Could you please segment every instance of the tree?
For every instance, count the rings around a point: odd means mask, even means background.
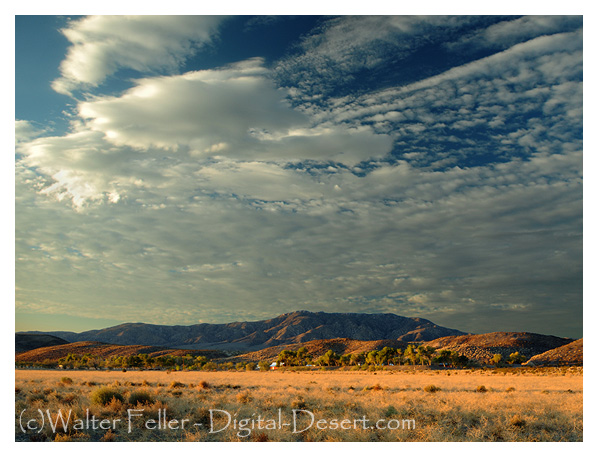
[[[378,351],[374,350],[373,350],[366,355],[365,359],[365,363],[369,365],[376,365],[378,362]]]
[[[296,355],[296,364],[302,366],[304,366],[310,363],[311,359],[311,358],[306,347],[301,347],[297,350]]]
[[[491,363],[494,365],[498,366],[501,364],[502,360],[502,355],[498,353],[494,354],[491,360]]]
[[[417,349],[417,353],[421,363],[423,365],[426,360],[430,366],[431,362],[432,356],[436,350],[432,347],[428,346],[419,346]]]
[[[342,366],[346,366],[350,365],[351,357],[349,354],[343,354],[345,355],[341,355],[339,359],[339,364]]]
[[[277,360],[278,364],[279,365],[291,366],[295,365],[296,359],[296,355],[295,351],[288,350],[284,350],[279,353]]]
[[[463,367],[467,366],[470,362],[470,360],[465,356],[452,351],[451,354],[451,364],[455,367]]]
[[[452,363],[451,357],[452,353],[450,350],[444,349],[439,351],[437,355],[434,359],[433,361],[436,363],[441,364],[445,366]]]
[[[270,367],[270,365],[268,361],[263,360],[258,363],[259,370],[262,371],[268,371]]]
[[[337,365],[339,360],[339,356],[332,350],[328,350],[325,354],[324,353],[323,360],[326,366],[335,366]]]
[[[383,365],[388,365],[396,355],[397,353],[395,349],[389,347],[385,347],[379,351],[378,350],[377,359],[378,364]]]
[[[410,344],[406,348],[404,352],[404,357],[410,361],[412,365],[415,365],[418,359],[418,355],[414,346]]]
[[[510,364],[521,364],[526,361],[526,357],[520,354],[518,353],[520,352],[516,352],[509,355],[508,362]]]
[[[362,365],[365,361],[365,353],[363,352],[361,353],[355,354],[351,354],[350,359],[350,364],[353,365]]]

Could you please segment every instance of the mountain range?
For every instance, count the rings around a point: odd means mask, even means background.
[[[319,340],[342,338],[367,341],[380,340],[393,340],[401,342],[417,342],[430,341],[441,337],[467,335],[461,331],[439,326],[426,319],[404,317],[393,314],[335,313],[297,311],[266,320],[250,322],[236,322],[225,324],[211,324],[205,323],[185,326],[177,325],[171,326],[140,323],[127,323],[103,329],[87,331],[79,333],[58,331],[46,333],[70,342],[95,341],[120,345],[146,345],[185,349],[208,349],[254,351],[276,346]]]

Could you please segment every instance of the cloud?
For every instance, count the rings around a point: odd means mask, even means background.
[[[505,48],[512,46],[520,42],[524,42],[545,35],[549,35],[569,31],[573,31],[582,27],[582,16],[524,16],[501,21],[486,28],[477,30],[473,33],[469,34],[458,40],[447,43],[446,46],[451,49],[463,51],[468,48],[473,49],[479,49],[491,46]]]
[[[390,151],[392,140],[388,135],[377,135],[368,127],[347,129],[334,126],[323,128],[312,124],[308,116],[289,106],[285,91],[275,87],[260,59],[252,59],[225,68],[186,73],[182,75],[143,79],[136,82],[136,86],[119,97],[102,97],[79,104],[79,113],[90,129],[103,133],[111,143],[136,148],[161,148],[171,150],[184,150],[192,155],[201,157],[222,156],[251,160],[256,159],[276,161],[300,161],[306,159],[329,160],[352,164],[372,158],[380,158]]]
[[[62,76],[53,82],[52,87],[57,92],[70,95],[73,90],[98,86],[110,75],[121,69],[131,69],[139,71],[172,71],[177,69],[189,55],[193,54],[198,48],[211,43],[214,38],[223,19],[217,16],[89,16],[82,19],[71,21],[62,32],[71,44],[65,59],[60,66]]]
[[[293,87],[277,87],[276,74],[257,58],[213,69],[166,76],[145,76],[118,96],[93,96],[78,104],[78,118],[67,135],[50,136],[18,121],[16,180],[17,306],[19,310],[60,312],[92,316],[100,309],[130,321],[185,323],[267,318],[292,309],[388,312],[429,318],[438,323],[469,331],[522,330],[559,334],[564,322],[576,333],[582,307],[582,35],[576,31],[536,38],[421,80],[359,95],[346,93],[332,99],[307,90],[316,79]],[[429,36],[440,36],[443,19],[367,18],[368,27],[358,28],[352,50],[366,51],[386,39],[398,50],[403,35],[407,54]],[[375,68],[386,53],[376,51],[360,64],[343,50],[355,19],[341,17],[305,40],[305,58],[335,61],[331,71],[350,75],[358,68]],[[518,313],[518,324],[502,309]],[[494,39],[507,43],[497,28]]]
[[[30,141],[35,138],[41,136],[48,131],[42,127],[36,125],[26,120],[15,120],[15,140],[17,144]]]

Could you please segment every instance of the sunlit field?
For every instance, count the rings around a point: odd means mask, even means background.
[[[583,441],[583,368],[547,368],[542,369],[476,370],[406,370],[370,372],[352,371],[195,372],[129,371],[15,370],[15,441]]]

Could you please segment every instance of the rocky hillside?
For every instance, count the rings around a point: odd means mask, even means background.
[[[127,356],[132,355],[147,354],[153,357],[157,357],[165,355],[178,356],[184,356],[188,354],[195,356],[203,355],[210,359],[226,357],[228,354],[221,351],[187,350],[151,346],[135,345],[116,345],[92,341],[86,341],[84,342],[71,343],[34,349],[23,353],[18,354],[14,357],[16,362],[39,362],[48,361],[55,362],[69,354],[73,354],[81,356],[88,354],[96,357],[107,358],[114,356]]]
[[[69,342],[56,336],[39,333],[15,333],[15,352],[16,354],[43,347],[66,344]]]
[[[333,350],[336,354],[351,354],[379,350],[387,346],[394,348],[405,348],[409,343],[397,340],[386,340],[364,341],[345,338],[336,338],[338,339],[318,340],[310,341],[306,343],[297,343],[275,346],[257,351],[245,353],[237,356],[227,358],[226,361],[253,361],[257,362],[263,360],[272,362],[276,360],[279,353],[284,350],[289,350],[296,351],[301,347],[305,347],[311,357],[316,358],[324,354],[329,350]]]
[[[266,320],[251,322],[237,322],[226,324],[201,324],[186,326],[153,325],[140,323],[130,323],[104,329],[79,333],[65,332],[53,332],[52,334],[72,342],[94,340],[113,344],[132,345],[149,345],[191,349],[223,349],[253,351],[280,345],[302,343],[315,340],[345,338],[368,341],[386,339],[408,342],[429,340],[452,335],[464,335],[464,332],[439,326],[425,319],[404,317],[392,314],[329,313],[319,312],[297,311]]]
[[[583,366],[583,339],[580,339],[573,342],[545,352],[534,356],[524,364],[528,366]]]
[[[439,338],[425,344],[437,348],[451,350],[482,363],[488,363],[495,353],[501,354],[505,361],[511,353],[518,352],[528,359],[542,353],[566,345],[574,340],[571,339],[525,332],[494,332],[485,334],[454,336]]]

